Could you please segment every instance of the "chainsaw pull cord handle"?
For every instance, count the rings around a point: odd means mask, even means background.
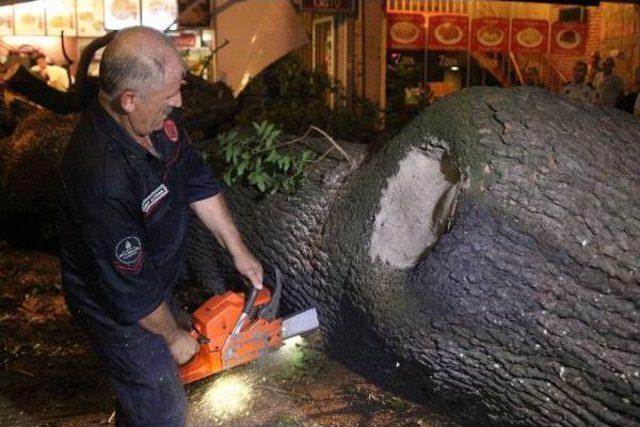
[[[251,285],[251,289],[247,298],[244,306],[240,316],[238,320],[235,325],[231,334],[234,337],[238,335],[242,327],[248,316],[250,311],[254,304],[258,293],[258,289],[252,286]]]

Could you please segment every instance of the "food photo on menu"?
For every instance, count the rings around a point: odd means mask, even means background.
[[[447,45],[455,44],[461,41],[464,35],[463,31],[457,24],[450,22],[446,22],[441,24],[435,29],[434,33],[437,40],[441,43]]]
[[[394,23],[391,27],[390,32],[394,41],[401,43],[411,43],[415,41],[419,37],[420,33],[420,29],[413,23],[409,21],[402,21]]]
[[[105,28],[114,30],[140,24],[140,4],[138,0],[104,0],[105,18]]]
[[[544,38],[541,32],[535,28],[531,27],[522,30],[517,33],[516,38],[519,44],[524,47],[533,48],[539,46],[543,42]]]
[[[496,46],[502,43],[505,38],[505,34],[499,27],[487,25],[479,29],[477,33],[477,38],[483,45],[488,46]]]
[[[104,26],[104,0],[84,0],[77,2],[78,35],[81,36],[91,37],[105,35]]]
[[[581,42],[581,36],[578,32],[573,29],[564,29],[557,34],[556,39],[557,44],[564,49],[573,49],[577,47]]]

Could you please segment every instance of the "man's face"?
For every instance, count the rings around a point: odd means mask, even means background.
[[[604,74],[610,75],[613,71],[614,67],[614,63],[613,60],[609,59],[608,59],[604,61],[603,66],[603,71],[606,73]]]
[[[174,108],[178,108],[182,106],[181,88],[183,81],[183,71],[179,60],[175,58],[170,58],[166,68],[164,82],[161,88],[148,94],[136,94],[135,99],[135,109],[128,114],[130,124],[134,133],[139,136],[146,136],[157,130],[163,129],[164,121]]]
[[[36,60],[36,65],[42,69],[43,69],[47,67],[47,63],[45,58],[41,57]]]
[[[574,82],[580,84],[584,82],[586,77],[587,72],[587,68],[586,66],[582,64],[577,64],[579,65],[574,66],[573,73],[573,78]]]
[[[601,59],[599,54],[595,52],[593,52],[590,56],[590,62],[592,65],[597,66],[599,65]]]

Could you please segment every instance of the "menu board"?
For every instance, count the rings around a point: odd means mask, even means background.
[[[512,19],[511,46],[511,51],[516,54],[537,53],[542,54],[546,54],[548,50],[549,28],[548,20]]]
[[[505,18],[498,18],[484,17],[472,20],[471,39],[471,50],[477,52],[508,52],[509,46],[509,20]]]
[[[105,28],[109,30],[117,30],[133,26],[140,25],[141,21],[140,4],[140,0],[104,0],[104,16]]]
[[[14,34],[13,21],[13,6],[2,6],[0,9],[0,36],[12,35]]]
[[[78,36],[83,37],[98,37],[104,35],[106,32],[104,28],[104,0],[76,0],[77,8],[77,28]]]
[[[203,28],[207,28],[210,26],[211,16],[211,0],[178,0],[178,19],[179,27],[187,29]]]
[[[551,54],[562,54],[576,56],[582,56],[585,54],[588,31],[586,24],[555,21],[552,25],[551,36]]]
[[[38,0],[27,3],[19,3],[14,5],[14,13],[15,35],[45,35],[45,5],[43,0]]]
[[[65,36],[76,36],[76,9],[75,0],[57,0],[55,1],[46,1],[46,31],[48,36],[59,36],[61,31],[64,31]]]
[[[425,21],[424,16],[413,14],[389,14],[387,17],[387,45],[389,49],[400,50],[424,50],[425,46]]]
[[[455,15],[438,15],[429,17],[429,38],[428,45],[429,49],[438,50],[460,51],[467,50],[469,41],[469,31],[468,33],[469,20],[467,16]]]
[[[163,31],[172,25],[177,20],[177,0],[142,0],[142,25],[148,26]]]

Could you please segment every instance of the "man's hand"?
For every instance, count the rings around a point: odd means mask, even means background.
[[[234,265],[238,272],[248,279],[256,289],[263,289],[263,267],[251,252],[247,249],[240,252],[240,253],[233,256]]]
[[[197,340],[191,336],[191,334],[179,327],[168,341],[169,348],[174,359],[179,366],[189,361],[199,349],[199,344]]]
[[[177,325],[172,313],[165,302],[160,305],[150,314],[139,320],[139,323],[147,330],[163,337],[166,341],[173,357],[178,364],[184,364],[198,351],[199,347],[198,341],[194,338],[185,330],[181,328]]]

